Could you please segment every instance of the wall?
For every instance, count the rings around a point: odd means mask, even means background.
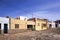
[[[4,29],[4,25],[5,23],[8,24],[8,30],[9,28],[9,19],[8,18],[0,17],[1,29],[2,31]]]
[[[20,16],[20,20],[27,20],[29,18],[22,16]]]
[[[19,24],[19,28],[17,29],[27,29],[27,25],[35,25],[35,30],[43,30],[48,28],[46,27],[48,26],[43,26],[43,28],[42,28],[42,24],[46,24],[47,25],[47,22],[43,20],[38,20],[36,17],[35,21],[36,19],[35,23],[34,21],[27,21],[23,20],[11,19],[11,29],[15,29],[15,24]],[[39,22],[39,27],[38,25]]]
[[[15,29],[15,24],[19,24],[19,29],[27,29],[27,25],[34,25],[35,23],[31,21],[19,20],[15,19],[11,19],[11,27],[9,28],[14,29]]]
[[[52,22],[48,22],[47,25],[48,29],[51,23],[52,26]]]
[[[47,29],[47,26],[43,26],[43,27],[42,29],[42,24],[46,24],[46,21],[40,20],[39,21],[36,17],[36,30],[42,30]],[[39,22],[39,26],[38,24]]]
[[[49,27],[47,28],[56,28],[55,23],[56,22],[50,21],[52,22],[48,22],[47,26]],[[51,27],[49,26],[51,23]]]
[[[55,22],[52,21],[52,28],[55,28]]]
[[[14,19],[11,19],[11,27],[9,28],[14,29],[15,29],[15,24],[19,24],[19,29],[27,29],[26,26],[26,21]]]
[[[35,22],[31,21],[27,21],[27,25],[35,25]]]

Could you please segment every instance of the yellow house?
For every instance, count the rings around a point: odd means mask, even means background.
[[[45,19],[34,18],[30,18],[32,19],[29,19],[29,21],[34,21],[35,23],[35,30],[43,30],[47,29],[47,20]]]
[[[29,28],[34,26],[35,24],[36,23],[32,21],[28,21],[16,19],[10,19],[10,29],[29,29]]]
[[[33,18],[28,19],[27,21],[25,20],[14,19],[10,18],[10,23],[9,21],[10,27],[10,29],[28,29],[39,30],[43,30],[47,29],[47,20],[45,19]]]

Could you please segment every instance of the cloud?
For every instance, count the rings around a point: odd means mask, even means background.
[[[55,3],[51,4],[45,5],[43,9],[46,8],[44,9],[49,9],[53,8],[60,7],[60,3]]]
[[[60,19],[59,16],[60,18],[59,12],[57,15],[55,12],[43,11],[39,11],[35,12],[29,13],[23,16],[25,16],[31,18],[32,18],[32,14],[34,19],[34,17],[45,19],[52,20],[52,21],[59,20]],[[55,14],[54,15],[54,13],[55,13]]]
[[[36,11],[28,13],[26,16],[28,17],[32,17],[33,14],[33,17],[44,18],[51,20],[55,20],[53,21],[58,20],[60,19],[59,16],[60,18],[60,10],[59,12],[60,8],[59,10],[57,9],[55,8],[59,8],[60,6],[60,2],[55,2],[47,4],[37,6],[34,10],[38,10],[35,12]],[[53,8],[56,9],[56,10],[57,11],[47,10],[48,9],[53,9]],[[39,9],[40,11],[38,11]],[[42,10],[43,11],[41,11],[41,10]]]
[[[46,19],[55,20],[59,19],[60,16],[59,14],[60,14],[60,12],[57,10],[57,12],[56,11],[53,12],[52,10],[47,10],[47,9],[52,9],[53,8],[55,9],[56,8],[60,7],[60,2],[53,2],[52,3],[50,2],[50,3],[46,3],[46,4],[38,5],[39,6],[27,7],[27,8],[22,8],[22,10],[18,10],[10,14],[13,14],[14,15],[14,14],[17,15],[17,14],[20,14],[21,15],[21,12],[23,16],[26,16],[26,17],[32,18],[32,17],[38,17],[38,18],[46,18]],[[19,6],[19,7],[21,7]],[[25,13],[27,13],[25,14]],[[52,11],[52,12],[51,11]],[[19,16],[19,15],[18,16]],[[58,16],[59,16],[59,17]]]
[[[56,8],[60,7],[60,2],[52,2],[54,3],[49,3],[37,6],[36,9],[44,10],[49,9]]]
[[[46,14],[49,12],[47,11],[38,11],[36,12],[32,12],[25,15],[23,16],[26,16],[30,18],[35,17],[40,18],[44,18],[50,14]]]

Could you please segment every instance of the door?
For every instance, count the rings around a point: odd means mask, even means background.
[[[55,27],[58,27],[58,24],[55,24]]]
[[[1,22],[0,24],[0,35],[1,33]]]
[[[8,33],[8,24],[4,24],[4,33]]]
[[[50,24],[49,27],[50,28],[53,26]]]
[[[31,25],[27,25],[27,29],[32,30],[33,26]]]
[[[27,29],[30,30],[35,30],[35,26],[33,25],[27,25]]]

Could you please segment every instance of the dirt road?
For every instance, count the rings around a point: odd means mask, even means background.
[[[60,34],[56,33],[55,34],[56,30],[58,33],[57,29],[48,29],[50,30],[40,31],[31,31],[19,33],[13,34],[4,34],[4,39],[2,35],[0,36],[0,40],[60,40]],[[60,30],[59,29],[59,31],[60,31]]]

